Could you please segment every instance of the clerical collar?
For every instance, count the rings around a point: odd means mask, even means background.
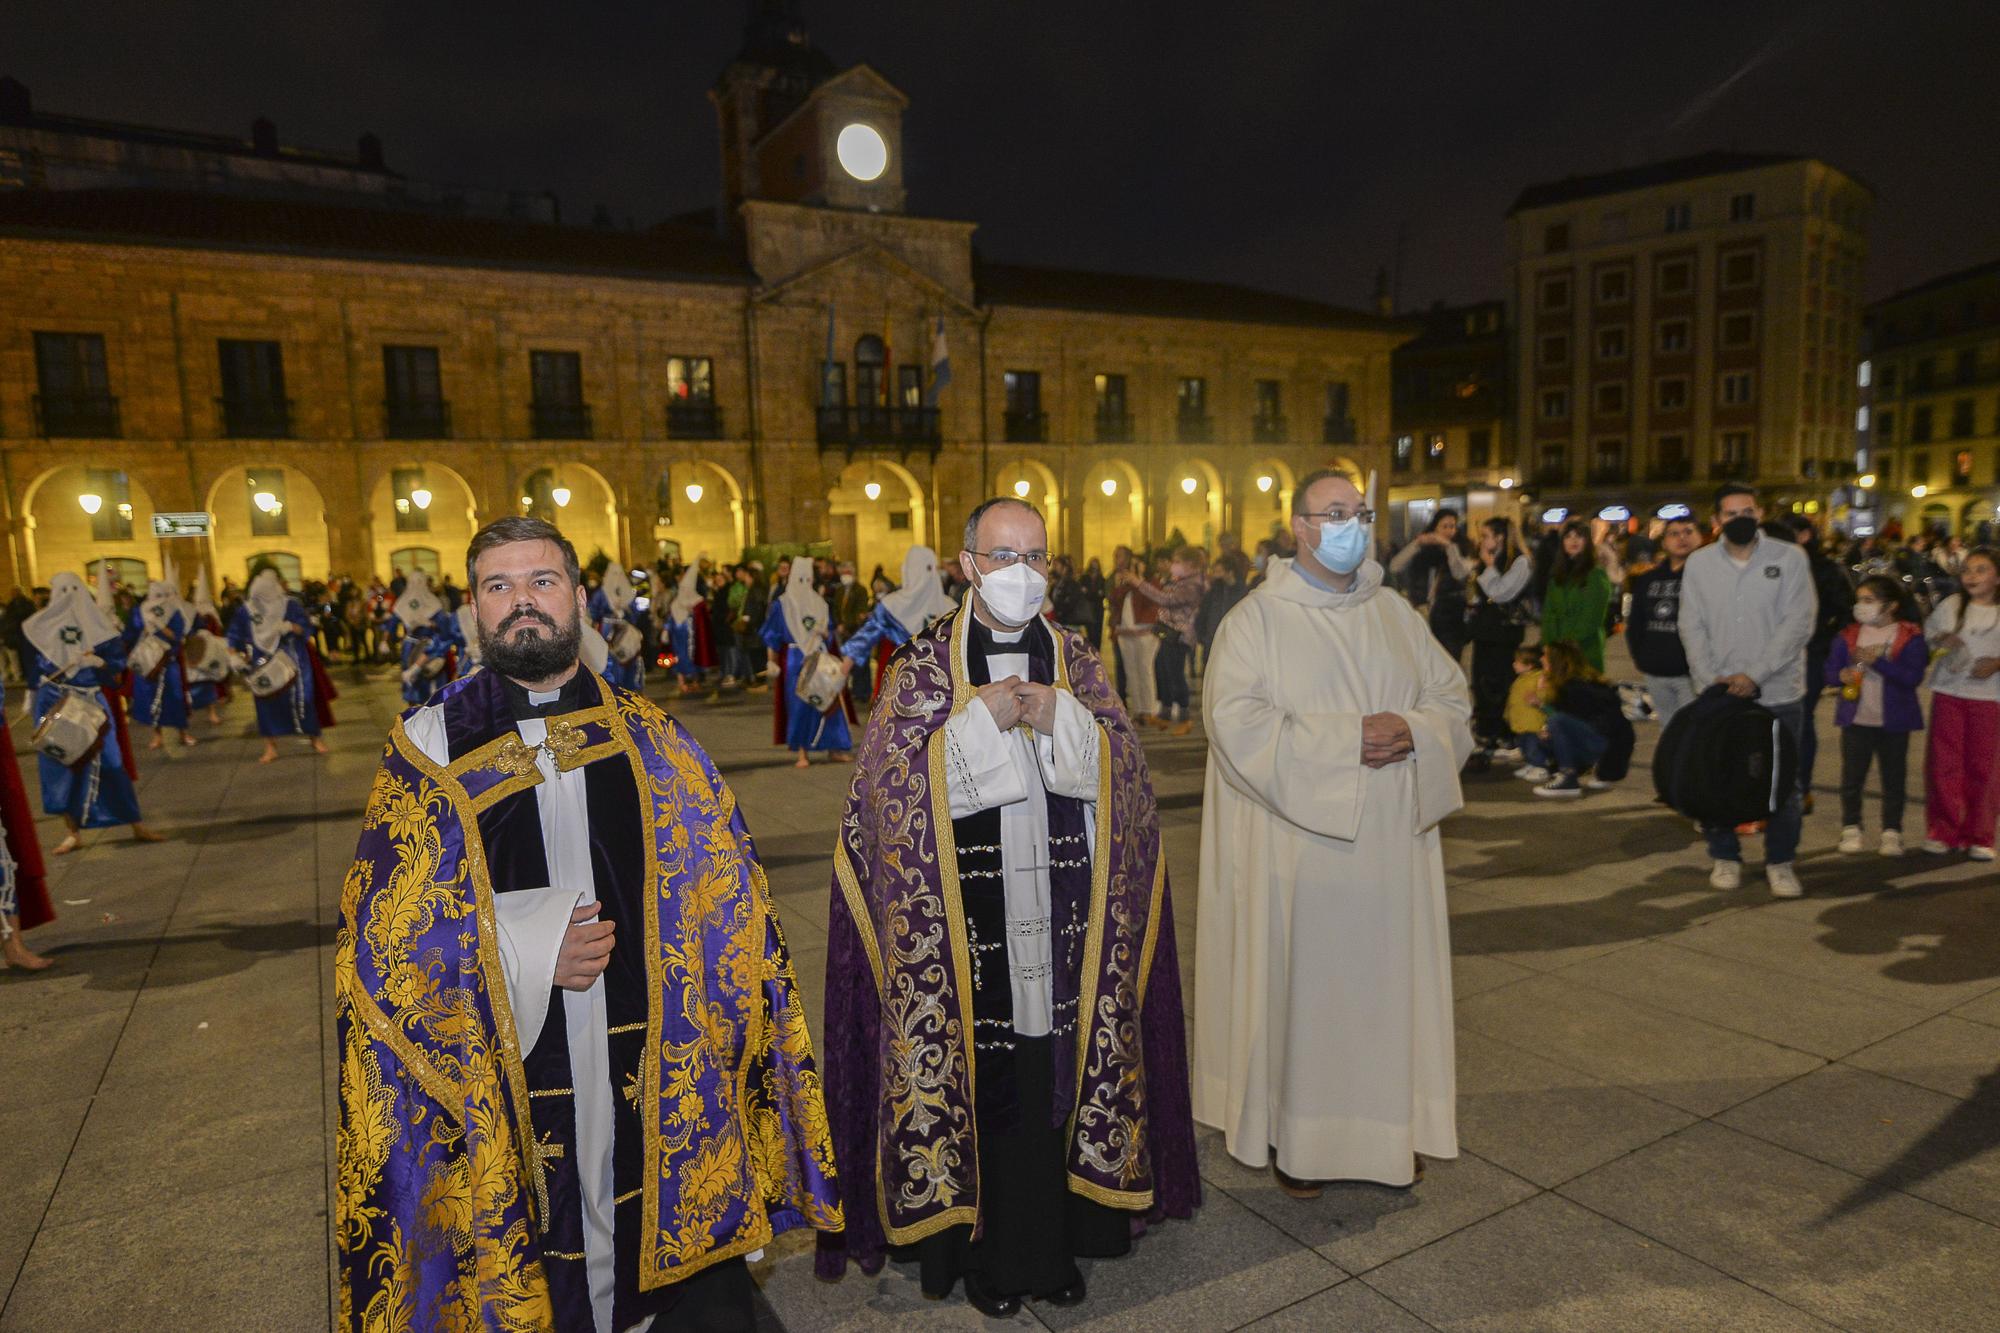
[[[519,721],[533,718],[553,716],[575,711],[582,706],[582,687],[585,674],[580,666],[569,680],[553,691],[532,691],[509,677],[500,677],[513,719]]]
[[[1323,592],[1338,594],[1344,591],[1352,591],[1352,586],[1346,590],[1338,589],[1316,577],[1305,569],[1303,561],[1295,559],[1292,566],[1293,572],[1310,586]]]

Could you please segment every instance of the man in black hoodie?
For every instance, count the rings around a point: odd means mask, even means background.
[[[1807,553],[1818,603],[1818,617],[1807,648],[1806,681],[1798,762],[1799,784],[1804,811],[1810,814],[1813,802],[1811,780],[1818,745],[1814,719],[1816,707],[1824,688],[1825,668],[1832,639],[1850,623],[1855,599],[1854,589],[1843,569],[1823,552],[1815,524],[1803,515],[1792,515],[1787,522],[1796,540]]]
[[[1702,543],[1692,514],[1667,521],[1661,537],[1663,559],[1632,582],[1632,614],[1627,627],[1627,643],[1635,665],[1644,674],[1657,719],[1663,729],[1675,713],[1692,700],[1693,690],[1687,659],[1678,631],[1682,575],[1688,555]]]

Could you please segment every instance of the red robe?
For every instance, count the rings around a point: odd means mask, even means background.
[[[139,777],[135,750],[131,743],[127,720],[128,705],[132,689],[130,671],[121,672],[119,684],[103,691],[109,705],[117,740],[121,753],[122,766],[128,777],[136,783]]]
[[[33,813],[6,722],[0,718],[0,821],[4,821],[6,847],[15,863],[20,927],[25,931],[54,920],[55,916],[46,883],[46,870],[35,826]]]
[[[306,645],[314,682],[316,714],[322,730],[336,725],[330,705],[332,700],[338,697],[338,692],[324,666],[316,646],[311,639],[306,639]]]

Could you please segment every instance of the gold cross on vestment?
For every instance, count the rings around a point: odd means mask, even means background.
[[[547,718],[545,739],[537,745],[530,745],[516,732],[503,738],[493,757],[493,766],[514,777],[525,776],[535,770],[537,753],[546,751],[560,773],[571,771],[582,764],[581,755],[587,744],[582,727],[564,718]]]

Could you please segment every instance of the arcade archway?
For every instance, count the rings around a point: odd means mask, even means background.
[[[234,467],[220,474],[208,493],[207,508],[213,516],[212,541],[216,579],[246,580],[251,565],[261,556],[290,556],[297,564],[274,560],[281,570],[298,569],[297,579],[325,579],[330,571],[329,533],[324,500],[314,483],[301,471],[274,466]],[[295,592],[298,581],[288,574]]]
[[[29,564],[28,577],[34,584],[45,585],[55,572],[83,572],[88,562],[105,559],[123,576],[142,569],[148,577],[161,571],[159,544],[152,531],[154,504],[139,479],[116,469],[65,467],[47,472],[30,486],[23,506],[26,517],[25,545]]]
[[[1111,566],[1114,548],[1123,545],[1136,549],[1144,545],[1144,493],[1138,470],[1122,459],[1107,459],[1096,464],[1087,475],[1080,502],[1083,513],[1083,548],[1079,559],[1098,558],[1107,571]]]
[[[1212,464],[1201,458],[1188,458],[1175,467],[1169,476],[1164,499],[1165,525],[1169,539],[1177,530],[1186,543],[1202,547],[1213,554],[1217,536],[1223,529],[1223,490],[1220,474]]]
[[[610,485],[592,467],[568,461],[530,470],[521,481],[517,512],[541,518],[559,527],[574,547],[581,562],[588,566],[599,553],[616,560],[624,559],[618,538],[616,499]]]
[[[1268,458],[1253,463],[1239,492],[1242,497],[1239,507],[1245,549],[1252,549],[1257,542],[1284,532],[1289,523],[1289,509],[1295,488],[1296,477],[1292,468],[1280,459]]]
[[[852,559],[864,583],[878,564],[892,580],[899,577],[903,558],[911,546],[924,542],[928,527],[923,488],[908,470],[889,460],[858,460],[844,467],[828,497],[832,541],[836,559]],[[941,559],[949,560],[954,552],[940,552]]]
[[[670,465],[657,480],[653,559],[674,555],[687,562],[705,554],[720,562],[740,561],[746,540],[746,518],[742,487],[728,470],[717,464],[703,460]]]
[[[1042,514],[1048,529],[1052,553],[1063,554],[1063,500],[1055,471],[1037,460],[1025,459],[1003,465],[998,473],[995,495],[1016,498],[1034,506]]]
[[[450,574],[462,581],[463,556],[479,523],[472,489],[455,470],[441,465],[421,462],[393,467],[375,482],[369,501],[373,540],[371,572],[387,579],[420,567],[432,575]]]

